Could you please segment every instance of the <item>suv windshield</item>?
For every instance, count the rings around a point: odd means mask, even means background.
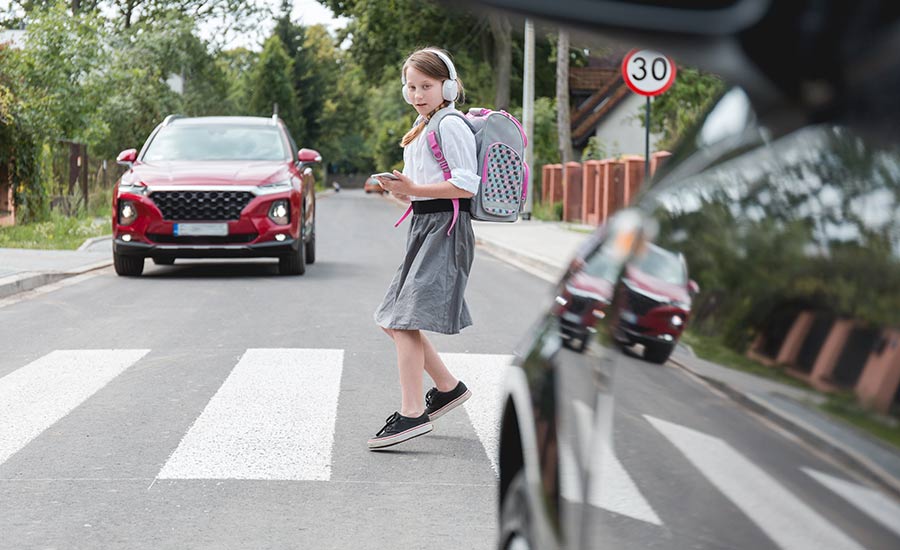
[[[686,279],[684,270],[681,263],[676,257],[669,253],[651,246],[647,248],[645,253],[637,255],[632,262],[633,267],[666,282],[682,286],[686,284]]]
[[[162,128],[149,145],[143,157],[143,162],[188,160],[195,161],[218,160],[283,160],[289,157],[281,133],[278,127],[222,125],[171,126]]]

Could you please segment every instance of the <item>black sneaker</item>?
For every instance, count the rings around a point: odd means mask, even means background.
[[[386,419],[386,424],[376,435],[368,441],[368,448],[373,449],[383,448],[394,445],[425,434],[433,430],[433,426],[427,414],[423,414],[416,418],[412,418],[403,416],[396,411]]]
[[[425,399],[426,405],[425,412],[431,420],[435,420],[446,413],[460,405],[471,397],[471,393],[462,381],[459,381],[456,387],[452,390],[448,392],[439,392],[437,388],[433,388],[426,393]]]

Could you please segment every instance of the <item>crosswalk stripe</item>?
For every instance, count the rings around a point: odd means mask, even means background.
[[[700,472],[753,521],[780,547],[793,550],[850,549],[862,548],[783,487],[774,479],[723,441],[703,433],[644,414],[647,420],[687,457]]]
[[[4,462],[36,437],[102,388],[122,372],[142,358],[150,350],[56,350],[11,373],[0,379],[0,448],[0,463]]]
[[[513,355],[494,354],[440,353],[441,358],[450,371],[470,388],[472,396],[464,405],[473,427],[486,452],[494,471],[498,473],[499,429],[502,410],[503,386],[506,370],[513,360]]]
[[[338,399],[343,363],[343,350],[317,349],[248,349],[184,437],[158,475],[157,479],[249,479],[272,480],[330,480],[331,462]]]
[[[663,525],[661,520],[646,500],[609,445],[605,445],[601,458],[599,479],[591,482],[589,486],[588,502],[592,505],[626,516],[656,525]]]
[[[893,501],[878,491],[808,468],[801,468],[804,472],[829,489],[839,495],[876,521],[900,536],[900,507]]]

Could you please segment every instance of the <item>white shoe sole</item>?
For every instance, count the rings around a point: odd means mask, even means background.
[[[429,422],[388,437],[370,439],[368,442],[369,449],[378,449],[398,444],[419,436],[427,434],[433,430],[433,425]]]
[[[472,395],[471,391],[467,389],[463,395],[448,403],[440,409],[429,415],[429,419],[433,421],[439,418],[448,412],[467,401]]]

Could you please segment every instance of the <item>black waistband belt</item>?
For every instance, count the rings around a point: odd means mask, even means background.
[[[453,212],[453,207],[451,199],[432,199],[430,200],[413,201],[412,204],[414,214],[425,214],[443,212]],[[459,198],[459,212],[470,212],[471,199],[465,198]]]

